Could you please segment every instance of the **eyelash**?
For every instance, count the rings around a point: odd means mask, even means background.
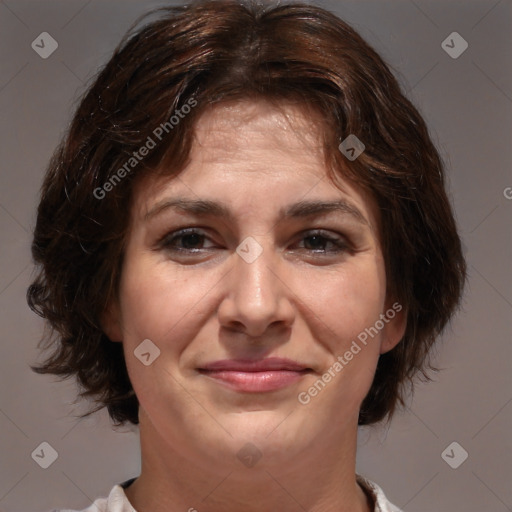
[[[161,241],[159,246],[168,251],[180,254],[196,254],[214,249],[217,247],[185,248],[173,245],[181,239],[183,241],[184,237],[195,235],[199,236],[202,243],[209,237],[202,230],[195,228],[188,228],[178,230],[166,235]],[[302,232],[300,241],[317,237],[323,241],[323,245],[331,244],[335,248],[328,250],[309,249],[301,248],[299,250],[305,250],[317,256],[327,255],[331,255],[349,251],[350,249],[349,243],[341,237],[332,236],[319,229]]]

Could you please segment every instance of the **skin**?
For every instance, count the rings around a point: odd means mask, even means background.
[[[204,512],[265,511],[360,512],[373,510],[373,505],[354,479],[358,410],[371,385],[379,355],[395,347],[406,329],[403,312],[395,316],[306,406],[298,403],[298,392],[307,391],[364,330],[373,324],[395,301],[386,295],[386,278],[379,238],[378,211],[372,199],[343,179],[336,186],[327,177],[316,119],[295,104],[284,104],[279,111],[266,102],[243,102],[221,104],[206,111],[198,121],[189,164],[177,177],[150,177],[139,183],[135,190],[118,300],[105,313],[104,328],[111,340],[123,342],[128,372],[140,403],[141,475],[125,492],[137,512],[192,511]],[[257,393],[236,392],[197,370],[206,363],[222,359],[286,357],[313,369],[298,381],[277,391]],[[324,211],[310,216],[296,217],[279,213],[300,201],[341,201],[347,202],[353,210]],[[215,201],[229,211],[231,217],[220,217],[214,212],[194,213],[161,204],[176,199]],[[150,339],[160,350],[159,358],[145,367],[133,352],[144,339]],[[235,250],[249,236],[263,248],[260,256],[249,264]],[[256,446],[262,456],[252,468],[244,466],[236,455],[247,442]],[[179,229],[195,227],[200,235],[175,236]]]

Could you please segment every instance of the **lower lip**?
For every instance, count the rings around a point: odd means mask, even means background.
[[[237,371],[215,370],[212,371],[202,370],[201,373],[221,382],[230,388],[237,391],[248,392],[265,392],[277,390],[285,387],[298,381],[305,375],[310,372],[309,370],[301,371],[279,370],[275,370],[251,372]]]

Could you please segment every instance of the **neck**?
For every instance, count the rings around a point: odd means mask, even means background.
[[[176,449],[159,435],[145,415],[140,414],[140,429],[142,465],[141,474],[125,492],[132,506],[139,512],[234,512],[242,509],[246,512],[261,512],[271,510],[283,512],[296,512],[300,510],[315,512],[371,512],[374,505],[355,481],[355,458],[357,425],[342,439],[323,440],[283,463],[269,463],[270,457],[263,457],[252,467],[245,467],[237,457],[226,455],[225,460],[216,463],[191,457]],[[338,449],[322,449],[337,445]]]

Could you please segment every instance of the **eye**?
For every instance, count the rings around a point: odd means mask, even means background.
[[[212,240],[203,229],[195,228],[185,228],[174,231],[164,236],[159,243],[159,247],[172,254],[176,257],[197,256],[211,254],[211,250],[222,248]],[[315,230],[302,233],[299,239],[291,248],[292,251],[309,254],[315,257],[323,257],[333,256],[350,251],[351,247],[350,244],[345,237],[321,230]]]
[[[337,253],[349,250],[349,246],[346,240],[342,237],[331,234],[328,234],[322,231],[315,231],[304,234],[298,244],[298,248],[301,250],[305,250],[317,254]]]
[[[197,229],[189,228],[187,229],[183,229],[169,234],[164,237],[160,245],[167,250],[179,252],[197,252],[211,249],[217,246],[206,236],[208,235]]]

